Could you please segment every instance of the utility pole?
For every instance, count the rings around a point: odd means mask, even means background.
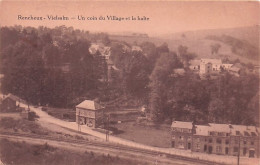
[[[80,110],[77,111],[79,111],[78,118],[78,131],[81,132],[80,121]]]
[[[238,154],[237,161],[237,165],[239,165],[240,153],[240,134],[239,136],[239,141]]]
[[[106,123],[107,126],[106,135],[106,141],[109,141],[109,127],[110,119],[110,115],[109,113],[106,121],[107,125]]]

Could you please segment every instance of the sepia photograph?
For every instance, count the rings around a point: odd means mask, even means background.
[[[260,65],[260,1],[206,1],[189,0],[181,1],[115,0],[92,1],[70,0],[66,1],[54,0],[0,0],[0,165],[259,165],[260,159],[259,87]]]

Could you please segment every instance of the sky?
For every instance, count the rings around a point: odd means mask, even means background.
[[[4,1],[0,2],[0,26],[10,26],[14,25],[31,26],[35,27],[42,26],[53,27],[62,25],[71,26],[77,29],[82,29],[92,31],[117,32],[121,32],[125,31],[130,32],[136,32],[152,34],[164,34],[185,31],[207,29],[213,29],[239,27],[248,26],[259,25],[259,11],[259,2],[255,1],[247,2],[233,2],[229,1],[223,2],[205,2],[197,1],[193,2],[189,1],[173,1],[175,2],[167,1],[161,2],[155,1],[151,2],[145,1],[140,2],[134,1],[115,2],[101,1],[90,2],[76,1],[47,1],[36,2],[30,1]],[[129,20],[121,21],[99,20],[99,16],[108,17],[106,16],[129,17],[149,17],[148,21]],[[37,20],[18,20],[18,15],[25,17],[31,16],[36,17],[45,17],[46,19],[41,21]],[[70,20],[48,20],[47,15],[58,16],[64,16],[69,17]],[[78,15],[83,16],[87,19],[87,17],[96,17],[98,20],[77,20]],[[71,17],[77,18],[72,21]]]

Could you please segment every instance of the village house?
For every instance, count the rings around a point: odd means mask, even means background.
[[[192,145],[192,137],[193,125],[191,122],[189,122],[173,121],[171,126],[172,134],[172,139],[171,143],[173,148],[183,149],[188,150],[190,150]]]
[[[132,51],[142,52],[142,48],[139,46],[133,45],[132,47]]]
[[[174,121],[171,126],[172,132],[172,147],[180,149],[190,150],[194,152],[201,152],[211,154],[228,155],[237,156],[239,152],[241,157],[259,157],[259,128],[254,126],[235,125],[227,124],[220,124],[210,123],[206,125],[194,125],[190,122]]]
[[[100,44],[92,43],[90,47],[89,46],[89,50],[90,54],[94,55],[98,52],[96,51],[99,51],[101,55],[102,56],[107,60],[109,60],[111,55],[111,48],[107,46],[102,45],[104,44],[98,43]]]
[[[200,74],[202,75],[204,74],[217,73],[221,71],[222,61],[219,59],[201,59],[200,64]]]
[[[233,66],[229,69],[229,73],[238,77],[240,76],[240,73],[241,69],[239,67]]]
[[[199,59],[201,60],[195,59],[197,60],[192,60],[189,62],[190,64],[189,66],[190,70],[194,71],[195,73],[199,73],[201,77],[202,76],[214,74],[217,74],[224,70],[225,70],[237,76],[239,75],[240,69],[239,70],[236,66],[232,65],[234,64],[222,63],[221,59]]]
[[[198,59],[194,60],[192,60],[188,63],[190,63],[189,67],[190,69],[191,70],[195,72],[199,72],[200,68],[200,64],[201,60],[196,60]]]
[[[104,107],[101,106],[101,105],[94,101],[90,100],[86,100],[76,106],[76,123],[80,125],[87,125],[87,126],[95,128],[101,125],[103,121],[104,111]]]
[[[3,99],[1,101],[1,111],[9,112],[16,111],[16,109],[19,103],[17,101],[19,98],[11,94],[6,95],[8,96],[3,96]]]

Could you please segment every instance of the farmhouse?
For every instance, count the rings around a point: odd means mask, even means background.
[[[220,124],[210,123],[206,125],[194,125],[190,122],[174,121],[171,126],[172,132],[172,147],[180,149],[190,150],[196,152],[202,152],[210,154],[229,155],[237,156],[239,152],[241,157],[259,157],[259,128],[254,126],[235,125],[227,124]]]
[[[90,100],[86,100],[76,106],[76,123],[80,125],[87,125],[87,126],[95,128],[101,125],[103,121],[104,109],[101,105],[94,101]]]

